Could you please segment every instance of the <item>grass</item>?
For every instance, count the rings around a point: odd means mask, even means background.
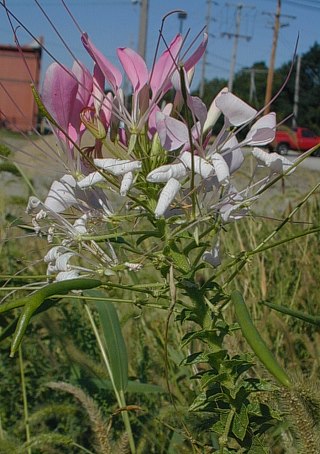
[[[70,396],[50,391],[43,386],[50,381],[72,381],[85,389],[98,405],[105,419],[111,424],[110,435],[113,440],[121,440],[123,428],[114,397],[106,385],[97,347],[81,304],[67,300],[35,320],[23,344],[25,367],[26,390],[31,421],[31,437],[52,432],[61,435],[59,448],[53,439],[50,445],[51,452],[79,453],[79,446],[92,450],[95,443],[86,415]],[[320,339],[317,327],[271,309],[261,303],[265,300],[313,315],[318,314],[320,257],[318,253],[319,232],[251,257],[239,274],[233,285],[242,290],[255,323],[264,339],[291,376],[295,377],[299,393],[303,389],[312,396],[309,401],[316,407],[309,422],[313,424],[313,418],[317,413],[317,390],[320,377],[319,344]],[[128,350],[130,380],[160,385],[165,393],[129,393],[127,403],[133,408],[130,413],[137,444],[137,453],[190,453],[190,448],[181,435],[187,409],[197,391],[197,382],[189,379],[193,370],[181,366],[181,362],[188,352],[180,349],[181,326],[172,319],[169,326],[168,345],[165,334],[167,310],[141,304],[117,305]],[[239,222],[225,225],[225,236],[221,239],[223,258],[229,260],[241,251],[252,250],[278,226],[317,178],[317,173],[300,168],[284,182],[280,182],[253,207],[255,215]],[[24,443],[24,431],[18,361],[8,360],[8,341],[0,344],[0,371],[2,379],[0,398],[1,437],[6,439],[8,447],[3,449],[0,442],[0,453],[7,454]],[[31,265],[33,261],[43,256],[40,243],[29,238],[27,249],[25,239],[15,240],[15,235],[20,235],[20,230],[13,231],[4,214],[12,211],[9,198],[1,218],[1,236],[2,240],[0,274],[15,274],[25,264],[33,274],[44,273],[43,264]],[[292,220],[274,237],[275,242],[290,237],[312,226],[319,226],[320,208],[316,194],[297,213]],[[268,433],[272,454],[282,454],[292,452],[295,437],[305,444],[299,431],[300,419],[289,421],[290,430],[279,422],[274,431]],[[273,401],[272,407],[288,413],[292,412],[292,404],[298,406],[303,419],[304,409],[294,393]],[[230,337],[227,348],[236,353],[250,350],[240,335],[236,342]],[[248,157],[245,168],[236,184],[241,187],[253,164]],[[108,289],[108,298],[124,297],[130,299],[130,294]],[[0,322],[2,328],[12,321],[12,315],[1,315]],[[255,369],[258,376],[265,377],[265,369],[258,362]],[[196,437],[196,422],[188,420],[189,428]],[[44,444],[31,452],[47,452],[48,447]],[[234,320],[233,310],[228,306],[227,311],[230,322]],[[227,273],[221,276],[221,285],[229,278]],[[170,393],[167,392],[166,373],[170,383]],[[70,437],[77,443],[77,447],[70,446]],[[165,360],[166,349],[169,357],[168,367]],[[161,275],[156,275],[151,280],[161,280]],[[304,447],[300,452],[312,452]],[[40,409],[45,417],[39,419]],[[100,387],[96,386],[96,379],[100,380]],[[62,416],[60,409],[67,409]],[[124,451],[127,440],[123,440]],[[315,423],[313,431],[319,428]]]

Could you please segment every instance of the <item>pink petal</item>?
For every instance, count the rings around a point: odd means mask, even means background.
[[[186,125],[180,121],[164,114],[161,112],[156,112],[156,124],[161,144],[167,151],[175,150],[184,145],[189,140],[188,129]]]
[[[70,122],[69,129],[68,133],[72,140],[77,141],[78,136],[79,138],[81,124],[80,115],[81,110],[88,106],[92,90],[93,81],[90,73],[87,68],[78,62],[74,62],[72,69],[72,71],[78,81],[78,88],[76,97],[70,117]]]
[[[184,67],[187,72],[193,67],[194,67],[203,55],[206,49],[208,41],[208,34],[204,33],[203,39],[202,41],[194,53],[188,58],[184,64]]]
[[[177,63],[177,58],[179,54],[181,48],[182,42],[182,36],[178,34],[170,44],[168,49],[162,54],[155,64],[150,76],[150,80],[149,83],[154,97],[159,90],[165,91],[171,87],[171,83],[168,79],[171,75],[171,74]]]
[[[60,127],[65,131],[67,131],[70,118],[74,105],[78,89],[78,83],[75,77],[72,76],[68,70],[57,63],[52,63],[49,67],[45,75],[42,92],[42,101],[48,111]]]
[[[135,92],[139,91],[148,81],[148,70],[145,62],[141,56],[130,48],[118,48],[117,51],[118,57],[132,85]]]
[[[81,63],[75,61],[72,68],[72,71],[79,83],[78,88],[76,99],[82,106],[87,106],[89,101],[90,96],[92,91],[93,83],[93,79],[88,69]]]
[[[202,129],[206,121],[207,115],[207,109],[205,105],[202,100],[198,97],[193,96],[189,96],[188,99],[188,105],[190,109],[191,109],[195,116],[200,122],[201,126],[201,130]]]
[[[83,33],[81,37],[82,42],[85,48],[89,54],[97,64],[100,68],[106,79],[111,86],[114,91],[116,92],[120,86],[122,82],[122,76],[119,70],[99,51],[93,44],[86,33]]]

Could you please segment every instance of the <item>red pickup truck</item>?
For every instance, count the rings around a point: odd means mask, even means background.
[[[306,151],[314,147],[315,145],[320,144],[320,136],[317,136],[314,132],[307,128],[299,127],[292,130],[288,128],[282,128],[276,131],[275,139],[270,145],[271,151],[276,151],[282,155],[286,155],[290,149],[300,151]],[[320,146],[313,154],[313,156],[320,156]]]

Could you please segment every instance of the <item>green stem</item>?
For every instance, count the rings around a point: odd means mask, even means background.
[[[219,438],[219,454],[223,454],[224,453],[224,449],[228,442],[228,436],[233,418],[235,413],[235,409],[233,408],[231,408],[230,412],[229,412],[224,430],[223,434]]]
[[[19,359],[20,371],[21,383],[23,402],[24,418],[26,437],[26,441],[28,445],[30,442],[30,429],[29,422],[28,407],[27,398],[26,387],[24,370],[24,366],[21,346],[19,346]],[[32,454],[31,448],[30,445],[27,449],[27,454]]]
[[[26,184],[29,188],[32,194],[36,195],[37,194],[35,189],[30,180],[26,175],[25,173],[20,166],[16,163],[14,163],[17,169],[21,175]]]
[[[270,241],[280,230],[283,226],[289,222],[296,213],[301,207],[311,196],[320,186],[320,181],[316,186],[309,191],[306,195],[289,214],[277,227],[273,232],[260,243],[252,252],[259,251],[264,247],[266,243]]]
[[[251,251],[248,251],[248,255],[251,256],[258,253],[263,252],[269,249],[280,246],[281,245],[294,240],[313,233],[317,233],[320,232],[320,227],[316,227],[292,236],[285,239],[274,242],[270,245],[264,245],[266,246],[258,245],[260,246]],[[265,240],[264,244],[267,241]]]
[[[87,454],[93,454],[95,453],[91,451],[82,446],[75,442],[74,443],[73,441],[72,446],[76,447],[82,451]]]
[[[123,391],[118,392],[117,388],[116,388],[109,360],[106,352],[92,313],[86,302],[84,306],[86,311],[94,333],[105,365],[112,385],[119,408],[123,408],[126,407],[126,403],[125,398]],[[128,437],[131,451],[132,454],[136,454],[136,450],[132,430],[129,418],[127,411],[122,411],[121,413]]]

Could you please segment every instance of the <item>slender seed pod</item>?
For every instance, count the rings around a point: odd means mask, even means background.
[[[236,290],[231,293],[231,299],[234,305],[236,317],[242,332],[245,338],[256,355],[264,365],[266,368],[278,381],[282,385],[289,388],[292,386],[290,379],[286,373],[279,364],[263,340],[253,323],[245,303],[243,297],[239,291]]]
[[[42,288],[31,295],[25,298],[24,308],[19,318],[12,342],[10,356],[13,357],[19,346],[32,316],[35,312],[47,298],[51,297],[58,294],[65,294],[72,290],[82,290],[94,288],[100,286],[101,282],[95,279],[72,279],[50,284]]]

